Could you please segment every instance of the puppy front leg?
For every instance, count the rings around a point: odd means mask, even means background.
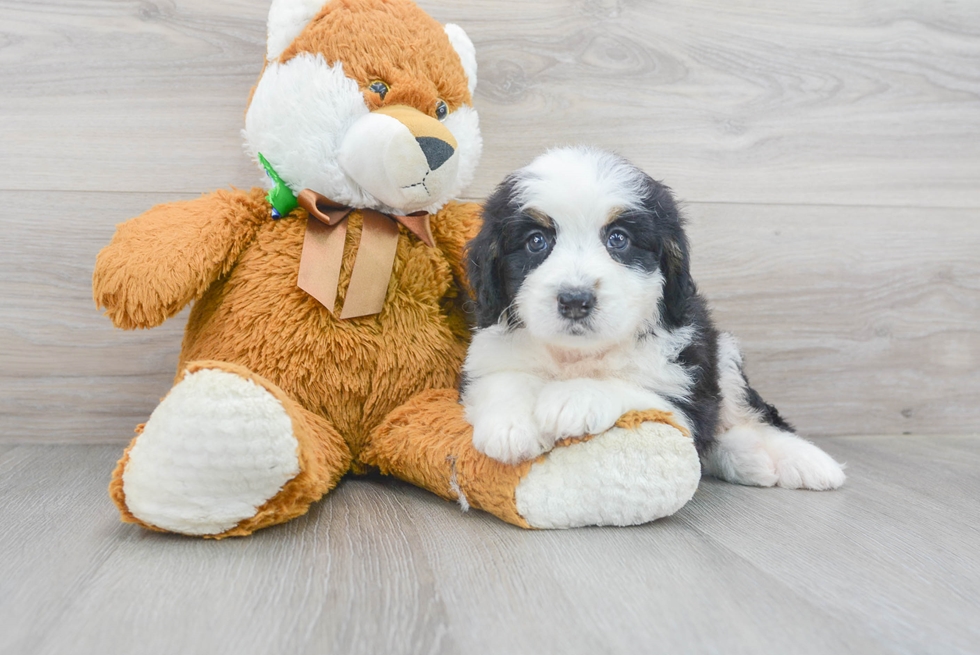
[[[542,433],[534,416],[535,402],[543,383],[539,378],[527,374],[512,372],[501,372],[484,376],[469,382],[463,394],[466,420],[473,426],[473,444],[476,449],[494,459],[510,464],[534,458],[553,447],[555,440]]]
[[[535,409],[535,416],[542,431],[555,440],[564,438],[598,434],[611,428],[622,415],[632,410],[658,409],[676,413],[676,409],[658,395],[621,380],[605,379],[577,378],[550,382],[542,387]]]

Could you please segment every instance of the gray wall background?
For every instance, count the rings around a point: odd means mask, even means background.
[[[504,175],[553,144],[589,143],[617,150],[675,189],[689,216],[696,277],[715,306],[717,323],[741,337],[752,382],[807,435],[980,433],[980,2],[820,0],[816,2],[545,0],[423,0],[420,4],[439,19],[463,25],[476,44],[481,77],[476,97],[485,136],[485,158],[467,198],[481,200]],[[153,331],[126,333],[113,329],[91,301],[90,277],[96,253],[112,237],[114,225],[160,202],[189,198],[217,187],[255,185],[261,174],[242,154],[239,134],[247,95],[262,66],[266,2],[225,0],[44,2],[0,1],[0,442],[122,442],[170,388],[186,313]]]

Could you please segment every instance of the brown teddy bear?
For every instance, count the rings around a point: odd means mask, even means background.
[[[465,245],[478,229],[480,206],[451,201],[472,179],[482,147],[477,114],[471,103],[477,74],[474,47],[460,27],[440,24],[408,0],[274,0],[268,18],[268,51],[264,70],[250,98],[243,133],[247,152],[267,171],[271,189],[217,191],[195,200],[161,205],[119,226],[111,243],[98,256],[93,281],[95,299],[119,328],[155,327],[193,301],[175,384],[132,441],[113,474],[110,492],[124,519],[151,529],[217,538],[240,535],[301,515],[347,473],[377,468],[523,527],[562,527],[601,523],[636,523],[674,512],[692,496],[700,472],[692,443],[664,414],[631,415],[605,434],[563,444],[534,462],[509,467],[474,451],[455,389],[469,336],[465,312]]]

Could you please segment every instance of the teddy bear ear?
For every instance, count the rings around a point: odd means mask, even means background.
[[[450,42],[460,58],[468,81],[468,87],[471,97],[475,93],[475,89],[477,84],[477,64],[475,51],[475,47],[466,33],[462,28],[455,24],[446,24],[444,28]]]
[[[332,0],[272,0],[267,22],[267,60],[271,62],[277,59],[321,9]]]

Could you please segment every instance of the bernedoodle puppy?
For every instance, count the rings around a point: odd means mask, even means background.
[[[627,410],[667,409],[692,432],[705,473],[739,484],[832,490],[844,483],[843,467],[819,448],[797,436],[791,426],[748,384],[736,338],[715,329],[706,303],[690,276],[688,244],[681,217],[669,190],[621,157],[594,149],[577,147],[552,150],[508,177],[485,203],[483,229],[470,245],[469,276],[476,300],[478,325],[464,365],[463,401],[477,450],[508,464],[532,458],[550,449],[559,438],[604,432]]]

